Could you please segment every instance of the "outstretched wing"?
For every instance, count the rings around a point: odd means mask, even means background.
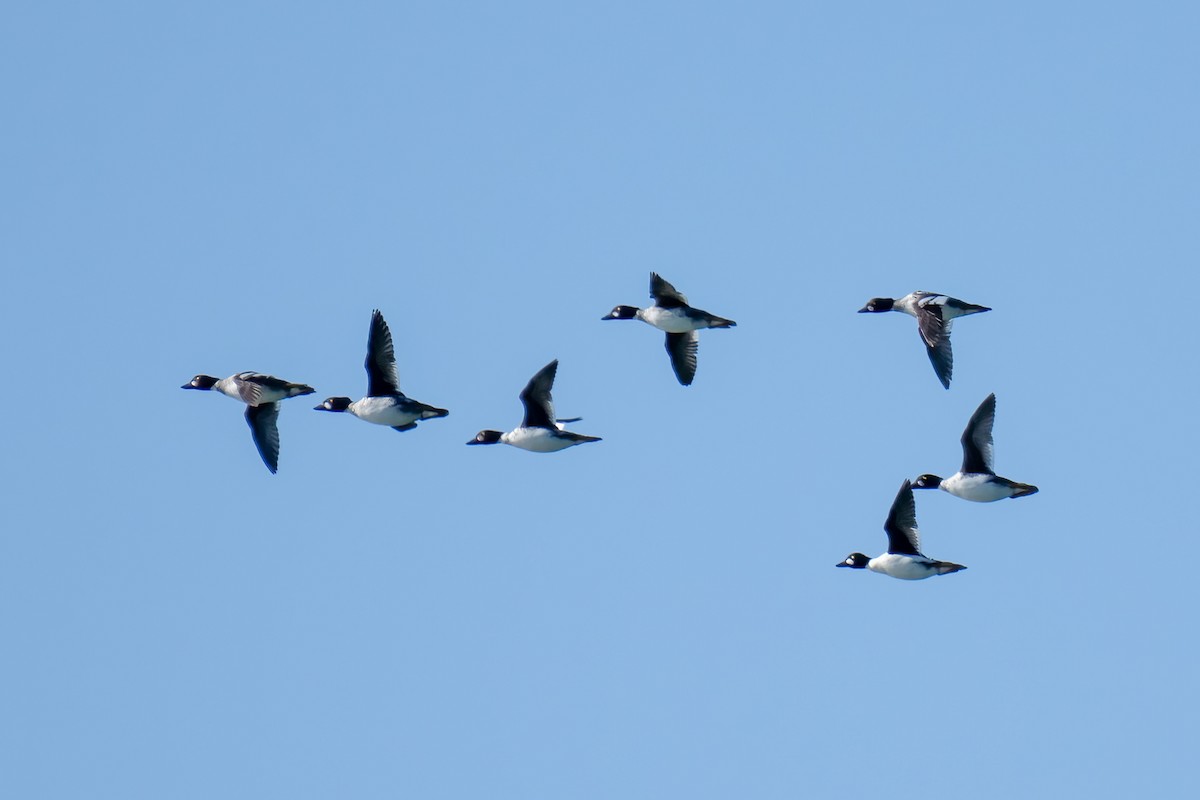
[[[673,369],[679,382],[684,386],[691,385],[697,369],[698,335],[697,331],[689,331],[684,333],[667,333],[665,347],[669,354]]]
[[[280,444],[277,422],[279,411],[278,401],[254,406],[247,406],[245,416],[247,422],[251,430],[253,440],[264,463],[272,474],[277,472]]]
[[[374,309],[371,321],[368,342],[368,351],[364,364],[368,377],[368,396],[375,397],[392,395],[400,393],[397,367],[395,359],[393,342],[390,330],[380,311]]]
[[[525,409],[523,427],[538,427],[556,430],[551,391],[555,378],[558,364],[557,358],[545,366],[534,375],[519,395]]]
[[[888,536],[888,553],[911,555],[920,555],[919,533],[915,513],[915,504],[910,481],[905,479],[890,509],[884,528]]]
[[[994,474],[993,429],[996,405],[996,396],[992,392],[978,407],[968,422],[961,439],[963,454],[962,473],[971,473]]]
[[[948,389],[952,377],[953,361],[950,339],[951,321],[943,321],[938,307],[930,305],[920,306],[917,317],[919,333],[927,349],[928,356],[937,376],[944,387]]]
[[[655,304],[661,308],[673,308],[687,305],[687,298],[676,290],[674,286],[662,278],[656,273],[652,273],[650,281],[650,296],[655,300]]]

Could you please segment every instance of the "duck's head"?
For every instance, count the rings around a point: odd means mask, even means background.
[[[854,552],[849,555],[842,561],[835,565],[837,567],[844,567],[856,569],[861,569],[866,568],[870,558],[862,553]]]
[[[219,379],[208,375],[199,374],[190,379],[192,380],[180,387],[183,389],[210,390],[217,383]]]
[[[481,430],[475,438],[465,443],[468,445],[487,445],[499,443],[502,435],[502,432],[491,430]]]
[[[334,412],[342,412],[346,411],[352,402],[350,397],[329,397],[313,409],[316,410]]]
[[[859,313],[875,313],[891,311],[894,305],[894,299],[890,298],[871,298],[863,308],[859,309]]]
[[[912,483],[912,488],[917,489],[938,489],[943,479],[938,476],[929,473],[918,476]]]
[[[609,314],[600,319],[604,320],[623,319],[621,320],[635,319],[639,309],[635,307],[624,305],[619,305],[614,307]]]

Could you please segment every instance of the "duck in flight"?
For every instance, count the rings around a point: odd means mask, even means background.
[[[507,433],[493,430],[482,430],[467,445],[488,445],[502,443],[533,452],[545,453],[556,452],[579,444],[601,441],[599,437],[588,436],[566,431],[561,423],[577,421],[581,418],[555,420],[551,393],[558,365],[557,359],[545,366],[534,375],[519,395],[525,410],[524,418],[520,426]]]
[[[279,413],[278,402],[284,399],[314,393],[314,389],[308,385],[289,382],[267,375],[246,371],[221,379],[202,374],[194,376],[192,380],[180,388],[187,389],[216,391],[246,405],[245,418],[251,430],[254,443],[264,463],[272,474],[277,473],[280,444],[277,422]]]
[[[641,309],[632,306],[618,305],[601,320],[627,319],[639,319],[666,333],[666,347],[673,369],[680,384],[686,386],[692,383],[697,369],[698,331],[707,328],[728,328],[736,326],[735,322],[689,306],[686,297],[656,273],[651,273],[650,286],[650,296],[656,301],[649,308]]]
[[[1023,497],[1039,492],[1037,486],[1015,482],[996,475],[994,469],[993,429],[996,405],[996,399],[993,392],[982,402],[971,417],[961,437],[963,459],[960,471],[945,479],[929,473],[918,476],[913,483],[914,489],[940,489],[963,499],[976,502],[991,502],[1005,498]]]
[[[963,565],[931,559],[921,554],[919,546],[919,534],[915,513],[915,504],[910,481],[905,479],[890,509],[884,528],[888,536],[888,548],[885,554],[872,558],[858,552],[853,553],[834,566],[856,569],[866,569],[902,580],[919,580],[939,575],[949,574],[966,569]]]
[[[387,426],[401,433],[416,428],[419,420],[448,416],[448,411],[410,399],[400,391],[392,336],[381,312],[377,308],[372,315],[364,365],[368,378],[367,396],[352,402],[350,397],[330,397],[313,409],[319,411],[344,412],[370,423]]]
[[[916,318],[920,335],[926,347],[929,359],[940,382],[948,389],[951,381],[953,369],[953,357],[950,340],[951,322],[957,317],[989,311],[988,307],[972,304],[938,293],[922,291],[916,291],[898,299],[886,298],[872,298],[863,308],[859,309],[859,313],[880,313],[890,311],[904,312]]]

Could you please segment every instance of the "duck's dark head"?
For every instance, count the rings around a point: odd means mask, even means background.
[[[180,387],[183,389],[210,390],[217,383],[219,379],[208,375],[198,374],[192,378],[190,382]]]
[[[342,412],[346,411],[353,401],[348,397],[329,397],[313,409],[316,410],[334,412]]]
[[[872,298],[863,308],[859,309],[859,313],[875,313],[891,311],[894,305],[894,299],[890,298]]]
[[[487,445],[499,443],[502,435],[502,432],[491,430],[483,430],[478,433],[474,439],[465,443],[468,445]]]
[[[861,569],[866,568],[870,558],[862,553],[853,552],[842,561],[835,565],[837,567],[844,567],[856,569]]]
[[[936,489],[940,487],[942,479],[938,476],[929,473],[918,476],[912,483],[912,488],[917,489]]]
[[[609,314],[600,319],[604,320],[623,319],[621,320],[635,319],[639,309],[635,307],[623,305],[619,305],[614,307]]]

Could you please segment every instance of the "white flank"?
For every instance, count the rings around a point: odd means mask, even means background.
[[[906,555],[887,553],[871,559],[868,563],[868,569],[895,578],[906,580],[918,580],[928,578],[937,573],[931,567],[928,559]]]
[[[418,413],[410,413],[403,411],[394,398],[386,397],[366,397],[352,403],[347,409],[349,413],[367,422],[391,427],[407,425],[421,418]]]
[[[500,439],[502,443],[533,452],[546,453],[559,451],[578,443],[573,441],[556,437],[551,430],[543,428],[527,428],[521,427],[502,435]]]
[[[942,481],[939,488],[957,497],[974,502],[991,502],[1010,497],[1012,491],[1007,487],[989,481],[992,476],[983,474],[969,474],[957,473]]]
[[[701,329],[704,325],[698,324],[695,320],[688,318],[682,309],[663,309],[655,306],[645,309],[639,310],[638,317],[647,323],[658,329],[668,333],[683,333]]]

